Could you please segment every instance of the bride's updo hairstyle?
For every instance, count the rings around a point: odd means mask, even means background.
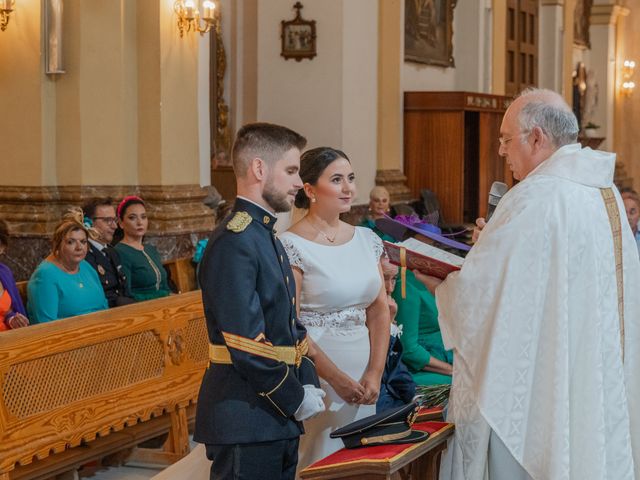
[[[316,185],[317,181],[327,167],[337,159],[342,158],[350,162],[346,154],[340,150],[329,147],[318,147],[305,152],[301,155],[300,166],[300,176],[303,183],[307,183],[311,185]],[[295,200],[295,206],[298,208],[308,209],[310,205],[310,200],[304,189],[300,189],[297,193]]]

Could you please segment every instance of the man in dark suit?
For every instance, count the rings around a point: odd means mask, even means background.
[[[95,229],[99,234],[99,238],[95,240],[90,238],[87,254],[85,258],[97,272],[110,308],[127,304],[134,303],[126,287],[126,279],[121,266],[119,257],[116,251],[108,245],[112,242],[116,226],[116,214],[110,198],[95,198],[88,201],[83,207],[85,218],[85,224]]]
[[[306,143],[304,137],[282,126],[261,123],[245,125],[238,133],[232,152],[238,194],[233,211],[212,234],[202,261],[200,279],[210,344],[209,349],[210,364],[203,378],[198,401],[194,440],[206,444],[208,458],[212,460],[211,479],[249,478],[258,480],[294,479],[297,464],[299,435],[303,432],[302,421],[324,410],[323,396],[313,362],[309,358],[306,331],[296,318],[295,281],[285,252],[273,229],[277,212],[290,211],[296,192],[303,186],[298,173],[300,154]]]

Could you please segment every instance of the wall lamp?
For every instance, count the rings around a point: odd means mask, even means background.
[[[635,88],[635,83],[632,79],[634,71],[636,65],[634,61],[626,60],[623,62],[622,73],[622,78],[621,93],[626,96],[630,96],[633,92]]]
[[[184,37],[184,33],[189,31],[198,32],[202,35],[206,34],[213,28],[217,28],[219,24],[219,14],[216,9],[216,5],[213,1],[209,0],[202,2],[202,15],[200,15],[200,11],[196,5],[196,0],[177,0],[174,4],[174,10],[178,17],[177,23],[180,35],[180,37]],[[201,18],[204,22],[204,26],[201,25]]]
[[[0,30],[5,31],[9,22],[10,15],[14,8],[15,0],[0,0]]]

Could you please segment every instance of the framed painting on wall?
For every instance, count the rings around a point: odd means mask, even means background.
[[[293,8],[297,11],[296,16],[293,20],[287,21],[281,21],[281,43],[282,41],[281,56],[287,60],[290,58],[300,61],[305,58],[312,59],[316,56],[316,24],[315,20],[306,21],[302,17],[300,11],[304,6],[298,1]]]
[[[449,67],[455,66],[453,55],[453,16],[456,0],[405,0],[405,61],[415,62],[430,65]]]

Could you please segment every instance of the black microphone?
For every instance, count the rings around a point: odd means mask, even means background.
[[[486,219],[487,223],[489,221],[502,197],[508,190],[508,186],[504,183],[496,181],[492,185],[489,194],[488,205]]]

